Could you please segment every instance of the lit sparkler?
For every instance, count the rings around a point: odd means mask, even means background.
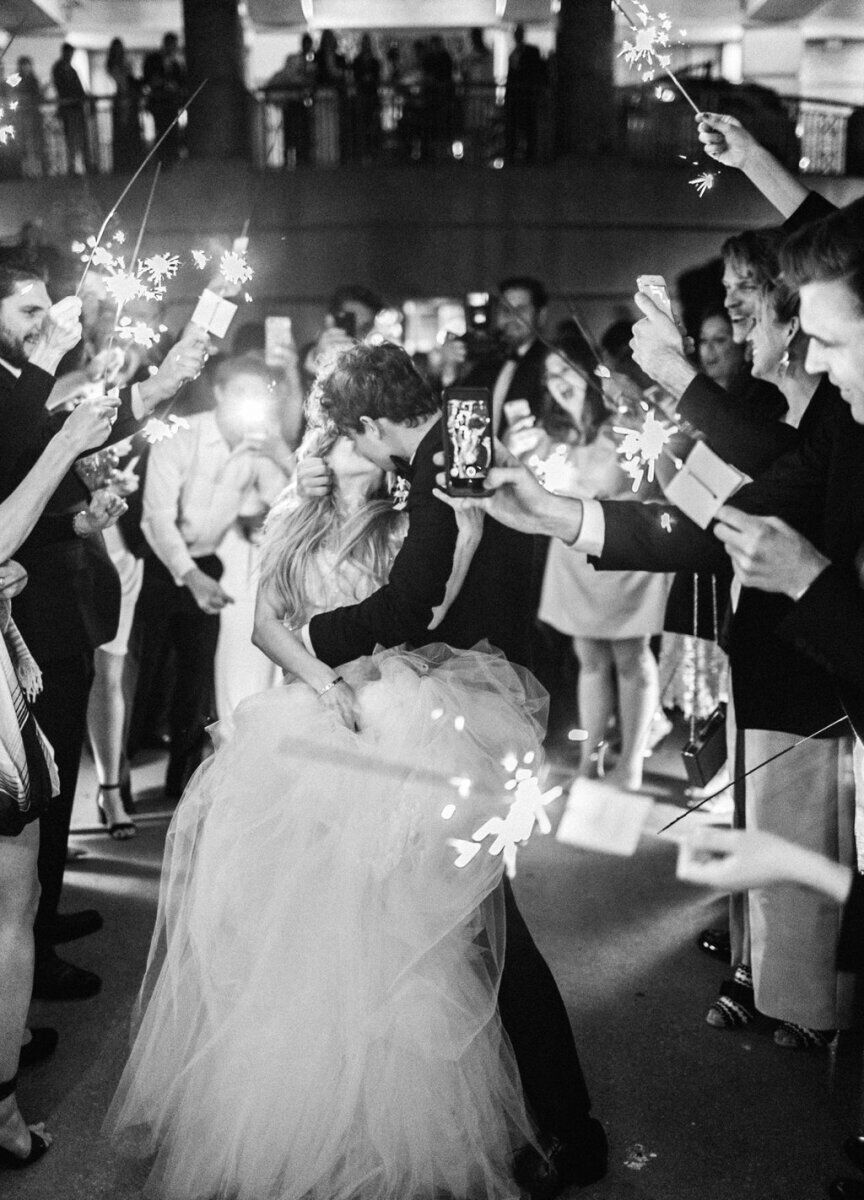
[[[222,254],[219,266],[220,273],[227,282],[238,289],[252,278],[254,272],[247,262],[243,254],[235,251],[229,251]]]
[[[144,438],[152,445],[174,437],[182,429],[190,429],[189,422],[183,418],[171,414],[166,421],[156,418],[152,418],[147,422],[142,431]]]
[[[164,286],[165,281],[176,275],[180,265],[180,256],[164,253],[154,255],[145,259],[139,264],[139,268],[153,284],[160,288]]]
[[[662,70],[676,87],[698,116],[700,109],[672,71],[670,54],[664,53],[670,46],[671,20],[665,13],[660,13],[655,19],[643,0],[632,0],[636,12],[638,24],[634,22],[618,0],[612,0],[613,6],[620,12],[635,35],[633,40],[624,42],[619,57],[624,57],[628,65],[635,66],[644,82],[653,82],[657,69]]]
[[[700,198],[704,197],[705,193],[713,188],[716,177],[716,172],[706,171],[701,173],[696,177],[688,181],[692,185],[695,187]]]
[[[201,250],[193,249],[191,253],[194,265],[199,270],[204,270],[210,260],[208,256]]]
[[[656,463],[671,438],[673,430],[658,419],[652,411],[648,411],[640,428],[630,429],[623,427],[613,427],[615,432],[624,435],[618,450],[623,458],[622,469],[633,481],[632,491],[637,491],[646,474],[649,481],[654,480]]]

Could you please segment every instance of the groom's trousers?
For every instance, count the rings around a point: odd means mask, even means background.
[[[551,971],[537,948],[520,912],[509,879],[503,881],[506,922],[505,956],[499,991],[499,1015],[514,1052],[527,1104],[541,1134],[556,1136],[566,1143],[573,1143],[588,1116],[591,1102],[581,1067],[567,1011]]]

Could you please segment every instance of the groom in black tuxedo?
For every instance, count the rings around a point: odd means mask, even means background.
[[[433,641],[468,649],[486,638],[516,664],[528,662],[528,635],[533,617],[529,599],[532,539],[487,518],[480,534],[458,527],[453,511],[433,496],[435,469],[433,458],[442,441],[441,415],[436,398],[403,349],[392,344],[360,345],[340,355],[332,371],[319,382],[321,408],[362,455],[386,470],[396,469],[410,480],[408,532],[384,586],[363,601],[314,616],[301,632],[306,645],[318,658],[334,667],[373,652],[377,645],[419,647]],[[567,1013],[554,980],[520,914],[509,881],[504,880],[507,944],[499,995],[499,1012],[517,1061],[528,1107],[536,1121],[546,1156],[523,1152],[515,1165],[517,1181],[537,1200],[548,1200],[569,1185],[593,1183],[605,1174],[607,1153],[604,1130],[590,1115],[590,1102]],[[301,466],[298,485],[305,496],[329,491],[328,469],[321,459],[307,459]],[[430,632],[433,610],[449,600],[444,619]],[[451,577],[462,580],[454,596]]]

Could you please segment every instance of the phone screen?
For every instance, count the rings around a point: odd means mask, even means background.
[[[475,495],[483,492],[488,469],[493,465],[493,448],[489,390],[481,388],[451,388],[444,391],[444,443],[447,490],[450,495]]]

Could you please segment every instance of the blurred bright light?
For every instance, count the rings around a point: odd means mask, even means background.
[[[503,169],[504,165],[504,160],[501,156],[493,160],[492,165],[494,169]]]
[[[454,159],[461,160],[464,154],[464,147],[462,142],[457,140],[452,143],[452,152]]]

